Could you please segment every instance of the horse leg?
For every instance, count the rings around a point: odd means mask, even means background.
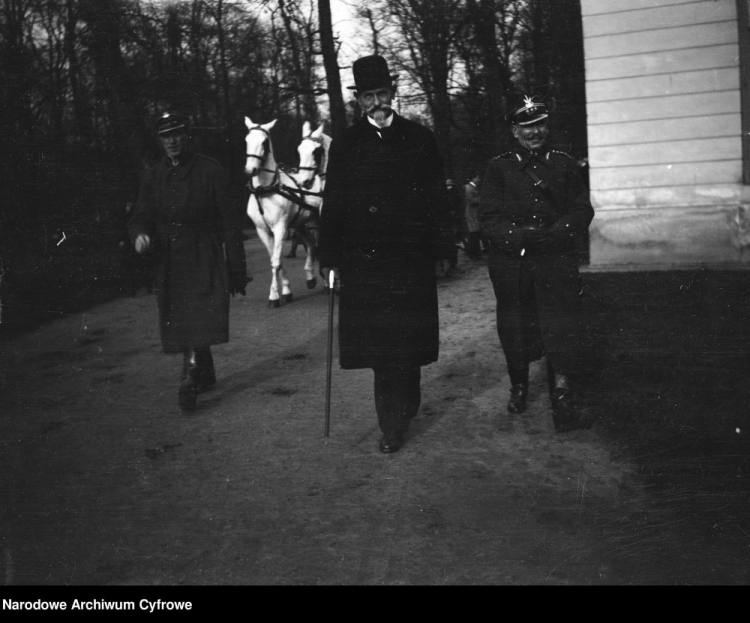
[[[306,246],[307,255],[304,267],[306,275],[306,285],[308,289],[314,289],[318,283],[314,273],[314,263],[316,259],[315,254],[316,249],[314,236],[310,231],[306,231],[300,234]]]
[[[273,253],[271,259],[272,267],[275,276],[278,298],[278,285],[281,285],[281,301],[285,303],[291,302],[292,298],[292,293],[289,286],[289,282],[284,270],[282,260],[283,244],[286,231],[285,223],[282,222],[273,228],[274,242]]]
[[[273,265],[273,255],[275,244],[274,234],[263,227],[256,227],[257,232],[259,237],[265,246],[271,259],[271,270],[272,272],[268,303],[268,307],[273,308],[280,306],[280,301],[278,283],[277,270]]]

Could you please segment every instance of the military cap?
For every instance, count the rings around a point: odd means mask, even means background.
[[[359,58],[353,64],[352,68],[355,84],[346,88],[351,90],[355,90],[359,93],[385,87],[391,87],[398,75],[391,75],[385,58],[379,55],[372,55]]]
[[[524,95],[522,102],[513,107],[512,111],[505,115],[505,119],[512,124],[517,125],[528,125],[549,117],[546,105],[535,95],[530,97]]]
[[[181,130],[187,131],[189,126],[189,121],[186,116],[179,114],[166,112],[156,122],[155,126],[157,135],[163,135],[174,131]]]

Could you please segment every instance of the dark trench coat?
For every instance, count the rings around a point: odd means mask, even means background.
[[[381,140],[374,126],[364,117],[348,128],[340,139],[332,142],[321,221],[319,259],[321,267],[337,267],[340,274],[339,332],[340,366],[344,369],[423,366],[437,360],[439,348],[439,326],[435,260],[449,257],[453,245],[451,216],[445,185],[442,162],[434,135],[430,130],[395,114],[394,119]]]
[[[140,234],[150,235],[155,260],[154,285],[157,298],[161,339],[164,352],[171,353],[229,342],[229,272],[245,274],[246,262],[238,211],[229,190],[226,172],[219,163],[203,155],[192,153],[176,167],[166,158],[146,171],[142,179],[137,206],[128,226],[132,241]]]
[[[479,209],[479,217],[482,234],[490,240],[489,271],[497,299],[498,334],[508,361],[533,361],[546,353],[551,364],[560,374],[576,373],[582,350],[588,346],[580,277],[577,264],[576,238],[584,234],[594,215],[587,189],[572,158],[566,154],[552,150],[533,156],[521,146],[489,162],[484,179]],[[541,241],[529,240],[529,226],[542,230]]]

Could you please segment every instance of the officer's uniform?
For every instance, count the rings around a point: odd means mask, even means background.
[[[480,200],[479,215],[482,233],[490,242],[489,270],[497,300],[497,327],[514,391],[522,393],[523,401],[518,411],[509,406],[511,412],[519,412],[525,408],[529,363],[546,355],[550,370],[550,391],[553,396],[555,375],[566,376],[577,372],[578,355],[585,341],[581,323],[581,289],[575,245],[577,237],[584,234],[594,215],[587,190],[579,174],[575,161],[565,153],[546,149],[535,155],[519,144],[516,148],[493,159],[487,168]],[[515,123],[525,118],[531,123],[546,117],[546,109],[539,103],[510,120]]]
[[[183,367],[178,399],[181,408],[191,410],[195,408],[197,394],[215,385],[216,377],[210,346],[229,342],[229,296],[238,292],[245,295],[246,261],[239,218],[230,193],[225,170],[218,162],[188,149],[175,160],[167,155],[143,174],[136,210],[129,222],[129,234],[134,243],[140,236],[147,236],[153,249],[155,268],[155,280],[161,341],[165,353],[184,353]],[[157,122],[157,133],[160,137],[188,132],[188,119],[181,115],[166,113]]]

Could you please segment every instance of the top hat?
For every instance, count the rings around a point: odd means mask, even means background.
[[[522,102],[514,107],[511,112],[505,115],[505,120],[515,125],[528,125],[549,117],[546,104],[538,100],[537,96],[524,96]]]
[[[162,135],[179,130],[187,131],[189,123],[188,124],[188,119],[185,115],[170,113],[164,113],[155,123],[157,135]]]
[[[386,59],[379,55],[373,55],[360,58],[355,61],[352,68],[355,84],[346,88],[351,90],[355,90],[359,93],[384,87],[391,87],[393,80],[397,78],[397,75],[390,75]]]

